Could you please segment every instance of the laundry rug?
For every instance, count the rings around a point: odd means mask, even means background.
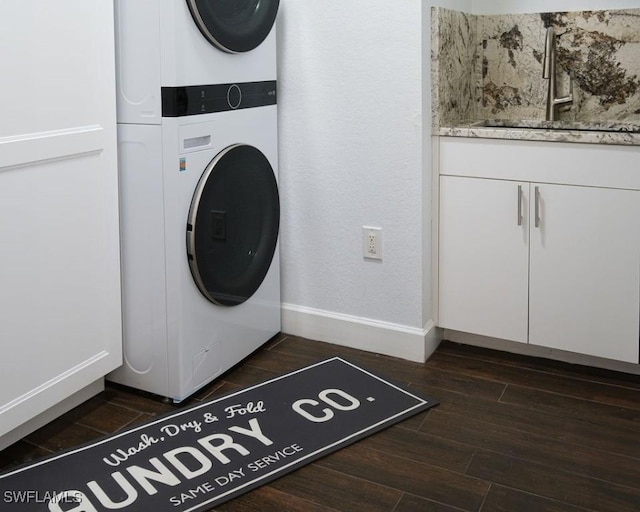
[[[53,512],[103,512],[117,510],[128,512],[205,511],[292,471],[321,457],[437,404],[434,399],[417,396],[341,358],[332,358],[209,402],[177,412],[87,445],[61,453],[0,475],[1,510],[8,512],[38,511]]]

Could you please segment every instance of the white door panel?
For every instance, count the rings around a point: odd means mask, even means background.
[[[640,192],[634,191],[555,185],[532,185],[531,217],[535,216],[535,187],[539,189],[540,227],[531,226],[530,309],[530,343],[616,360],[638,363],[640,292]]]
[[[0,437],[97,380],[121,363],[121,324],[113,34],[113,6],[110,0],[73,0],[43,1],[5,0],[0,3],[0,52],[3,68],[0,127],[0,340],[3,356],[0,360]]]
[[[528,279],[528,184],[508,181],[442,176],[440,182],[439,298],[439,325],[446,328],[527,343]],[[519,204],[522,216],[518,217]]]

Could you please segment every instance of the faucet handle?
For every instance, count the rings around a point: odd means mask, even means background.
[[[556,98],[553,100],[553,104],[555,105],[571,103],[573,102],[573,80],[572,75],[573,74],[569,73],[569,93],[567,96],[560,98]]]

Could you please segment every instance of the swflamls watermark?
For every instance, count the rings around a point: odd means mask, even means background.
[[[79,503],[82,499],[82,493],[75,491],[67,491],[63,492],[57,491],[25,490],[5,490],[3,494],[3,499],[4,503],[14,504],[23,503]]]

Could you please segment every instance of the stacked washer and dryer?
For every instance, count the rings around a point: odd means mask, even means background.
[[[180,401],[244,358],[280,331],[280,287],[278,237],[280,212],[277,179],[276,45],[275,20],[280,0],[116,0],[117,88],[123,292],[124,365],[108,376],[110,380]]]

